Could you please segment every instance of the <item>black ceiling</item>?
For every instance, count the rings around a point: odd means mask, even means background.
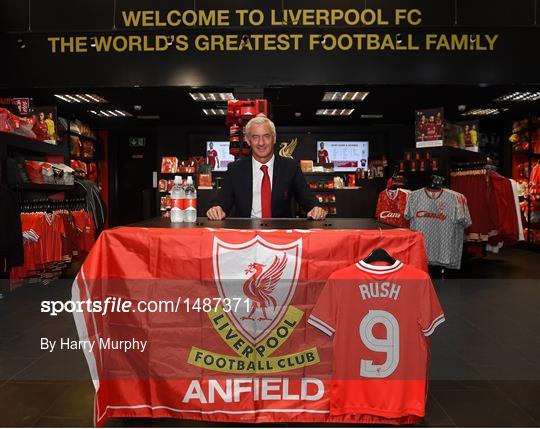
[[[540,113],[540,101],[520,103],[496,103],[494,99],[508,92],[519,90],[540,91],[540,87],[508,86],[447,86],[419,85],[397,86],[335,87],[312,86],[272,87],[252,90],[261,93],[270,102],[274,121],[281,126],[326,126],[348,126],[382,124],[413,124],[415,110],[438,107],[445,107],[445,117],[451,121],[472,119],[461,115],[458,106],[463,104],[467,109],[485,107],[505,107],[510,109],[501,116],[489,118],[492,122],[501,117],[518,117],[528,111]],[[146,88],[81,88],[80,90],[42,89],[2,91],[1,96],[33,96],[35,105],[57,105],[59,115],[78,118],[100,127],[153,124],[206,126],[211,125],[225,125],[224,116],[210,117],[203,114],[202,108],[225,108],[227,103],[205,102],[194,102],[188,92],[232,92],[237,94],[247,89],[221,88],[188,88],[184,87]],[[370,91],[364,102],[323,103],[321,99],[325,91]],[[107,99],[110,103],[100,106],[84,104],[66,103],[54,97],[55,93],[59,94],[86,93],[95,93]],[[111,118],[101,119],[87,112],[98,107],[124,110],[134,115],[133,119]],[[316,108],[355,108],[350,117],[323,117],[315,115]],[[383,114],[382,119],[362,119],[361,114]],[[159,116],[159,119],[137,119],[141,116]],[[134,105],[142,105],[142,111],[135,111]]]

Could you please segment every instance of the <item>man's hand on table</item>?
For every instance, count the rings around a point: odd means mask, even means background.
[[[222,206],[213,206],[206,212],[208,219],[212,220],[217,221],[224,219],[226,217],[226,213],[224,211],[221,207]]]
[[[325,219],[327,214],[326,210],[321,207],[316,206],[311,210],[307,213],[307,218],[311,218],[314,220],[323,220]]]

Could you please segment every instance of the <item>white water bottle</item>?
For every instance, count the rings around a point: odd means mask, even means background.
[[[197,193],[194,185],[192,176],[188,176],[185,189],[185,196],[186,200],[185,207],[185,222],[196,222],[197,218]]]
[[[171,222],[183,222],[185,219],[185,199],[186,197],[182,182],[182,176],[175,176],[174,181],[174,185],[171,191],[171,214],[170,216]]]

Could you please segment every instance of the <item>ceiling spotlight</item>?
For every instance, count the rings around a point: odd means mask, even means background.
[[[295,112],[294,115],[296,117],[301,117],[302,113],[300,112]]]
[[[23,39],[24,38],[20,37],[17,40],[17,42],[19,49],[24,49],[26,48],[26,44]]]
[[[458,105],[457,108],[459,112],[464,112],[466,109],[466,105]]]
[[[135,111],[140,111],[142,110],[142,106],[140,105],[134,105],[133,107]]]

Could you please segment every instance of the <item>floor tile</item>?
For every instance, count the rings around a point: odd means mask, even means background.
[[[56,399],[52,404],[45,412],[45,416],[50,417],[88,419],[92,422],[93,414],[93,404],[95,392],[94,387],[91,381],[81,381],[72,383],[66,387],[62,394],[56,398]]]
[[[442,407],[458,427],[464,426],[469,427],[483,427],[487,426],[496,427],[535,427],[536,423],[531,416],[511,402],[506,396],[496,389],[488,390],[441,390],[433,391],[432,393]]]
[[[522,381],[498,381],[494,382],[498,389],[510,398],[510,400],[516,404],[530,415],[540,427],[540,380],[526,381],[520,380]]]
[[[37,421],[33,426],[36,427],[64,427],[68,428],[77,427],[93,427],[93,423],[92,418],[69,418],[47,417],[40,417]]]
[[[10,406],[2,406],[1,417],[2,426],[12,426],[16,427],[33,425],[50,406],[51,402],[60,396],[67,386],[61,383],[49,383],[35,382],[31,383],[9,382],[0,387],[0,404],[6,404]]]

